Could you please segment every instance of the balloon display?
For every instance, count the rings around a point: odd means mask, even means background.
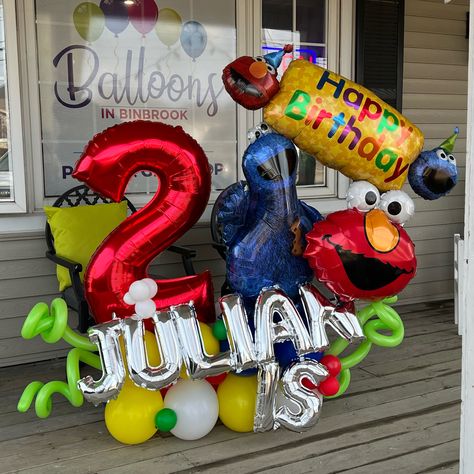
[[[416,261],[414,245],[402,225],[413,213],[413,202],[403,191],[390,191],[380,196],[377,189],[368,182],[354,182],[348,190],[348,203],[351,209],[330,213],[324,221],[317,223],[307,235],[308,244],[304,254],[319,281],[325,283],[330,290],[343,299],[377,300],[399,293],[416,274]]]
[[[105,25],[105,20],[104,13],[97,4],[89,2],[83,2],[76,7],[73,13],[73,21],[77,32],[85,41],[92,42],[96,41],[102,35]]]
[[[203,25],[197,21],[191,20],[183,24],[180,37],[181,44],[187,55],[191,57],[193,61],[203,53],[207,44],[207,33]]]
[[[92,313],[97,322],[109,321],[114,313],[119,317],[127,317],[132,315],[134,307],[123,300],[132,283],[145,277],[148,264],[195,224],[205,209],[210,194],[211,178],[208,161],[200,145],[180,128],[156,122],[138,121],[116,125],[97,135],[87,146],[75,168],[73,176],[103,195],[115,201],[122,200],[129,180],[139,171],[145,170],[157,173],[160,189],[146,206],[130,216],[107,237],[91,259],[84,278],[84,291]],[[158,309],[192,301],[203,321],[213,321],[215,314],[212,284],[209,271],[196,275],[166,280],[157,280],[158,292],[153,299]]]
[[[264,110],[265,121],[278,132],[293,140],[296,145],[328,167],[336,169],[354,180],[367,180],[381,190],[400,189],[406,178],[409,166],[419,154],[423,145],[423,136],[420,130],[395,109],[384,102],[367,89],[339,75],[304,60],[296,60],[291,62],[280,83],[280,90],[271,100]]]

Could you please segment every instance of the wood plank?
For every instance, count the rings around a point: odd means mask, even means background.
[[[438,2],[427,2],[423,0],[409,0],[405,5],[405,17],[410,16],[434,18],[441,18],[452,19],[461,21],[465,20],[465,14],[468,9],[466,5],[459,5],[456,3],[449,4],[449,6]]]
[[[434,50],[430,48],[421,48],[411,47],[404,49],[404,60],[410,63],[414,63],[437,64],[442,63],[448,65],[464,65],[468,63],[467,52],[463,51],[450,51]],[[445,20],[439,19],[439,20],[443,24]],[[405,89],[405,83],[404,85],[404,91]]]
[[[423,94],[421,93],[432,94],[454,94],[467,95],[467,91],[468,85],[467,80],[463,80],[460,78],[453,78],[452,80],[448,81],[435,78],[414,78],[404,77],[403,84],[403,89],[404,93],[416,93]],[[467,54],[464,52],[452,52],[459,54]],[[409,51],[412,49],[406,48],[405,52]],[[438,51],[434,51],[435,55]]]
[[[404,44],[405,48],[413,47],[420,48],[428,48],[452,51],[468,51],[468,40],[461,36],[443,35],[435,33],[411,32],[405,32],[404,39]],[[411,77],[408,74],[407,77]]]
[[[405,19],[405,31],[414,32],[420,32],[460,36],[464,37],[466,32],[466,23],[465,18],[461,20],[458,20],[443,18],[413,17],[408,15]]]

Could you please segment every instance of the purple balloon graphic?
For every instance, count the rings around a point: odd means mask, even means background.
[[[193,61],[203,53],[207,44],[207,33],[203,25],[197,21],[191,20],[183,24],[180,39],[183,49],[193,60]]]
[[[100,5],[105,17],[105,24],[108,30],[115,34],[116,37],[125,30],[129,23],[128,7],[123,0],[101,0]]]

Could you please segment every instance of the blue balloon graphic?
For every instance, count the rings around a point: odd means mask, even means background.
[[[180,39],[181,44],[184,50],[193,60],[193,61],[203,53],[207,44],[207,33],[203,25],[197,21],[191,20],[183,24]]]
[[[122,32],[126,29],[129,23],[129,18],[127,4],[122,0],[101,0],[100,6],[105,16],[105,22],[107,29],[113,33],[116,37]]]

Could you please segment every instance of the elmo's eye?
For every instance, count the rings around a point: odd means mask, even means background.
[[[454,156],[455,155],[449,154],[448,157],[448,161],[452,164],[456,166],[456,160]]]
[[[448,158],[444,150],[442,149],[435,150],[438,157],[439,158],[443,160],[447,160]]]
[[[267,69],[269,73],[270,71],[270,74],[274,75],[276,74],[276,70],[275,69],[272,65],[268,64],[267,65]]]
[[[387,216],[391,221],[399,224],[403,224],[409,220],[414,214],[414,204],[412,200],[405,192],[398,190],[393,190],[385,193],[381,196],[379,208],[384,211]]]
[[[256,61],[261,62],[265,62],[264,58],[261,56],[257,56],[254,58],[252,58]]]
[[[368,212],[376,207],[380,199],[380,194],[376,187],[367,181],[356,181],[351,184],[348,190],[346,199],[347,201],[348,208],[355,208],[364,212]]]

